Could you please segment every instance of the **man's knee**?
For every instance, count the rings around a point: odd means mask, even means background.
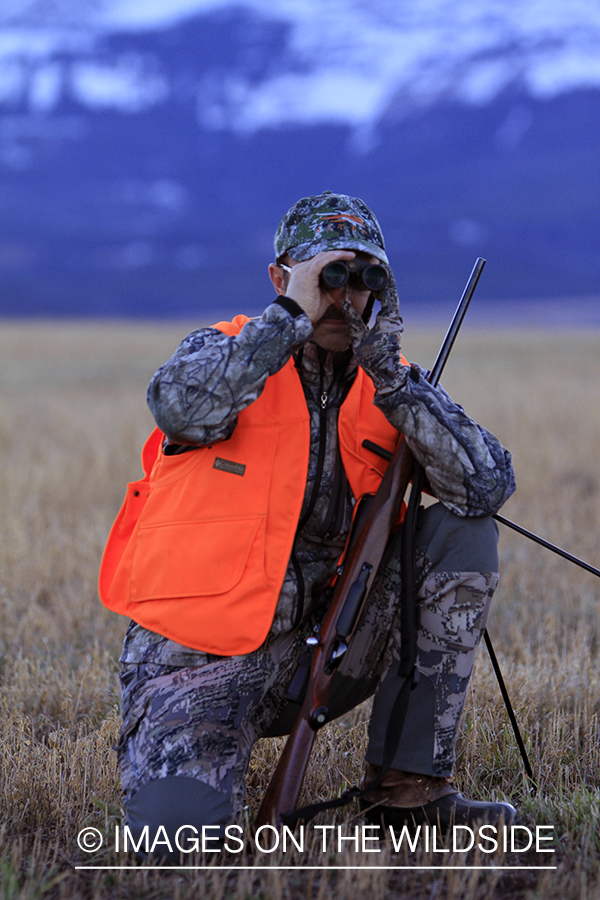
[[[193,778],[178,776],[170,776],[148,782],[125,802],[126,822],[131,840],[130,849],[142,854],[151,854],[158,858],[172,862],[179,862],[181,855],[184,859],[197,850],[207,849],[214,850],[221,847],[225,829],[232,816],[232,803],[229,797],[211,786]]]
[[[416,545],[426,550],[432,567],[431,571],[498,572],[498,528],[492,517],[458,517],[439,502],[425,509],[422,522],[416,536]]]

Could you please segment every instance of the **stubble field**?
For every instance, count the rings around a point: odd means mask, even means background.
[[[480,650],[459,747],[457,774],[460,787],[472,797],[505,797],[517,805],[524,827],[554,826],[554,853],[471,853],[394,852],[387,843],[379,854],[356,852],[350,841],[340,851],[313,840],[304,852],[211,856],[211,868],[192,871],[78,869],[74,866],[134,866],[136,859],[114,853],[114,833],[119,821],[119,784],[113,749],[118,729],[117,663],[126,622],[100,607],[95,586],[103,545],[128,481],[140,477],[140,448],[153,423],[144,402],[149,377],[193,325],[12,323],[0,325],[0,613],[0,781],[0,898],[233,898],[348,898],[368,894],[374,898],[428,900],[447,898],[597,898],[600,890],[600,779],[599,690],[600,580],[504,528],[501,532],[501,584],[488,625],[529,751],[539,789],[535,796],[530,792],[485,648]],[[519,489],[502,513],[595,565],[600,566],[600,373],[599,332],[465,332],[460,335],[443,380],[451,395],[513,451]],[[364,707],[320,733],[304,796],[329,796],[360,777],[368,709]],[[248,831],[275,759],[277,741],[258,744],[248,777]],[[404,355],[430,366],[444,333],[437,328],[412,333],[406,329]],[[98,828],[105,846],[92,855],[80,851],[76,837],[85,826]],[[321,819],[352,835],[362,820],[352,807]]]

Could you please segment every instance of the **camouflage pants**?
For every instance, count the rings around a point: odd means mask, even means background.
[[[179,823],[224,824],[238,817],[244,802],[245,774],[254,742],[260,737],[288,733],[299,707],[285,700],[286,689],[314,622],[309,621],[293,632],[271,636],[255,653],[239,657],[214,657],[204,665],[189,667],[124,664],[121,677],[123,723],[118,750],[127,819],[133,831],[153,822],[174,827]],[[460,519],[438,504],[427,508],[417,538],[417,583],[420,617],[418,645],[420,681],[412,693],[403,734],[393,764],[395,768],[432,775],[452,774],[456,736],[477,647],[487,621],[491,599],[498,580],[497,529],[492,519]],[[333,679],[329,710],[335,718],[376,693],[369,730],[368,762],[381,764],[387,721],[403,680],[398,676],[399,636],[398,630],[399,561],[392,557],[379,577],[355,641]]]

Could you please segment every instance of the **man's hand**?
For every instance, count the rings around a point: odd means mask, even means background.
[[[402,319],[399,312],[399,301],[393,274],[390,273],[390,280],[378,297],[381,306],[373,326],[370,330],[348,300],[342,301],[342,307],[349,326],[353,350],[359,364],[371,378],[377,390],[391,391],[402,385],[405,381],[409,366],[402,365],[400,357],[400,336],[403,330]]]
[[[295,264],[291,269],[289,280],[286,290],[286,296],[295,301],[303,310],[313,323],[318,322],[333,302],[328,293],[321,290],[319,283],[319,276],[327,264],[339,260],[351,260],[356,256],[352,251],[340,250],[321,252],[309,260]]]

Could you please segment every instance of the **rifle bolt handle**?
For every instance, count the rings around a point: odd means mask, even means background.
[[[319,640],[317,637],[311,636],[306,639],[306,644],[310,646],[315,646],[319,645]]]

